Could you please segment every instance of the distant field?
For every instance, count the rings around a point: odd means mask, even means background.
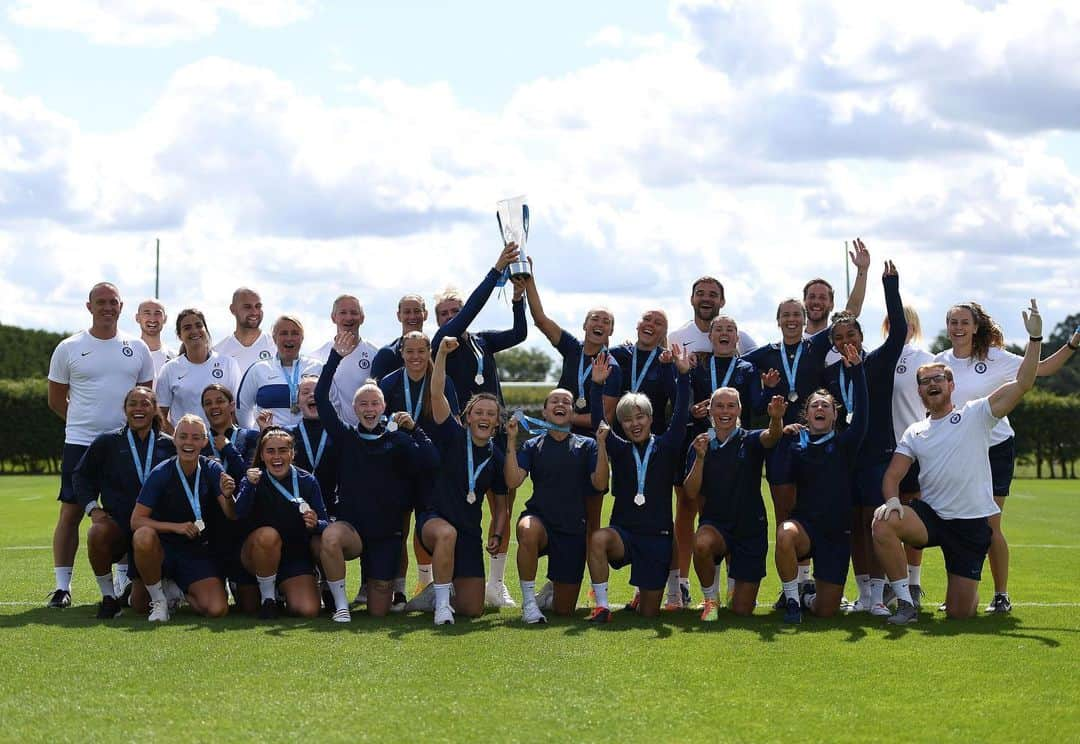
[[[609,627],[591,628],[580,617],[527,628],[516,609],[488,613],[480,620],[435,629],[428,614],[374,621],[359,612],[350,626],[338,627],[325,618],[262,623],[239,615],[208,623],[185,611],[158,628],[129,612],[109,625],[92,619],[98,592],[82,548],[77,559],[73,609],[58,612],[42,606],[52,583],[50,543],[55,516],[56,477],[0,477],[0,739],[9,741],[232,740],[309,738],[313,740],[666,741],[759,740],[814,741],[918,740],[987,741],[1076,741],[1080,734],[1080,597],[1080,539],[1074,526],[1080,509],[1080,485],[1075,481],[1017,481],[1007,506],[1006,533],[1012,545],[1013,615],[953,623],[927,611],[916,626],[888,630],[877,618],[855,616],[788,627],[764,608],[779,590],[771,562],[755,617],[703,626],[692,611],[665,614],[653,622],[619,613]],[[944,576],[939,551],[929,551],[923,581],[933,606],[943,596]],[[631,595],[625,571],[612,574],[612,600],[624,603]],[[519,592],[513,564],[506,579],[515,597]]]

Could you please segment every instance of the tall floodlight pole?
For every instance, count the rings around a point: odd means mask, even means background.
[[[155,273],[155,286],[154,297],[159,299],[160,295],[159,287],[160,269],[160,240],[159,237],[156,241],[156,250]]]

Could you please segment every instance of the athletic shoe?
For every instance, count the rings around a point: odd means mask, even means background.
[[[669,595],[662,609],[666,612],[683,610],[684,606],[680,597],[673,596]]]
[[[704,622],[716,622],[719,618],[718,614],[719,602],[714,599],[704,598],[703,607],[700,619]]]
[[[404,611],[407,605],[407,600],[405,594],[402,592],[394,592],[390,608],[390,612],[399,613]]]
[[[586,622],[598,624],[608,623],[612,621],[612,614],[608,607],[595,607],[592,611],[588,618],[586,618]]]
[[[903,625],[916,623],[918,619],[918,614],[914,605],[902,599],[897,599],[897,611],[887,619],[886,622],[893,625]]]
[[[947,603],[943,600],[938,607],[938,611],[941,612],[947,612]]]
[[[1005,614],[1011,612],[1012,607],[1010,599],[1007,593],[995,593],[993,598],[985,609],[985,613],[998,614]]]
[[[405,608],[406,611],[417,611],[430,612],[435,609],[435,597],[434,584],[432,583],[423,588],[418,594],[414,595],[412,599],[407,602]]]
[[[178,610],[185,600],[185,595],[173,579],[164,578],[161,580],[162,590],[166,597],[168,609],[171,616]]]
[[[624,606],[624,610],[627,611],[635,612],[638,610],[640,603],[640,592],[636,591],[631,601]]]
[[[452,609],[448,606],[445,607],[437,608],[436,607],[434,615],[434,624],[439,625],[454,624],[455,621]]]
[[[884,603],[875,603],[870,609],[870,613],[872,616],[883,617],[890,617],[892,613]]]
[[[554,587],[552,581],[547,581],[535,595],[536,605],[541,610],[549,610],[553,608]]]
[[[167,622],[170,618],[167,601],[157,601],[151,600],[150,605],[149,622]]]
[[[335,609],[331,618],[333,622],[342,623],[347,623],[351,622],[351,611],[347,608]]]
[[[912,603],[917,610],[922,610],[922,599],[923,593],[920,585],[916,584],[913,584],[908,586],[912,599]]]
[[[785,623],[794,624],[798,624],[802,622],[802,609],[798,600],[787,598],[785,605],[785,611],[783,619]]]
[[[493,608],[499,608],[508,607],[512,608],[517,606],[515,601],[511,596],[504,582],[488,583],[485,593],[485,606]]]
[[[849,614],[857,610],[852,609],[857,605],[857,601],[853,603],[845,597],[842,597],[840,603],[839,607],[839,611],[846,614]],[[861,609],[857,611],[862,611]]]
[[[523,608],[522,619],[527,624],[546,624],[547,622],[546,618],[539,608],[535,603],[531,603]]]
[[[684,607],[690,607],[692,600],[690,592],[688,585],[682,584],[680,581],[680,590],[682,605]]]
[[[362,583],[353,601],[350,605],[350,607],[356,607],[362,605],[366,605],[368,601],[366,585]]]
[[[846,611],[850,614],[871,612],[871,607],[869,602],[864,602],[861,597],[854,602],[849,604]]]
[[[807,610],[811,609],[813,598],[816,594],[816,584],[812,582],[807,582],[799,585],[798,589],[799,595],[799,603],[801,607]]]
[[[105,596],[99,604],[96,618],[106,620],[116,618],[121,614],[122,606],[119,600],[112,596]]]
[[[62,589],[55,589],[49,596],[47,607],[60,609],[69,607],[71,604],[71,596],[70,592]]]
[[[277,619],[279,612],[277,600],[270,598],[263,600],[258,613],[258,618],[261,620],[270,620]]]
[[[782,611],[786,610],[787,606],[787,600],[785,595],[782,589],[776,602],[774,603],[773,608],[776,611]]]

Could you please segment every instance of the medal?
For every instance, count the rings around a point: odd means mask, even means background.
[[[471,505],[476,502],[476,494],[477,480],[480,473],[491,460],[490,456],[474,468],[474,462],[473,445],[471,436],[466,432],[467,468],[468,492],[466,498],[467,503]],[[491,451],[490,441],[487,446],[487,451]]]
[[[575,408],[579,410],[583,410],[586,406],[586,400],[583,396],[576,399],[575,404]]]
[[[484,377],[481,373],[477,373],[477,374],[474,378],[474,382],[477,386],[484,384]]]
[[[637,492],[634,498],[634,504],[640,507],[645,504],[645,490],[646,474],[650,458],[653,453],[656,440],[651,434],[645,451],[644,456],[640,455],[636,444],[631,445],[632,452],[635,460],[637,481]]]
[[[291,413],[296,414],[300,413],[300,408],[298,404],[293,404],[290,408]]]
[[[201,519],[195,520],[194,525],[201,534],[205,529],[205,522]]]
[[[634,502],[638,507],[645,505],[645,497],[643,493],[639,492],[634,498]]]
[[[291,368],[291,373],[287,373],[279,355],[278,360],[279,367],[289,390],[290,410],[293,414],[299,413],[298,396],[298,390],[300,375],[300,362],[299,357],[294,361]]]
[[[797,386],[796,382],[799,363],[801,358],[804,346],[802,341],[798,342],[793,361],[789,364],[785,344],[781,341],[779,350],[781,365],[789,388],[788,401],[793,402],[798,400]]]
[[[476,495],[473,491],[469,491],[466,497],[467,504],[474,504],[476,501]]]
[[[791,390],[788,394],[787,398],[790,402],[795,403],[798,399],[798,394],[795,390]]]
[[[845,417],[846,423],[850,425],[852,422],[853,418],[853,414],[852,412],[848,412]]]
[[[387,421],[385,428],[387,432],[392,433],[397,431],[399,427],[396,421],[392,419]]]
[[[854,408],[854,380],[847,380],[843,365],[841,364],[839,371],[839,383],[841,395],[846,411],[846,421],[849,425],[852,421]]]
[[[476,360],[477,366],[477,372],[474,378],[474,382],[478,387],[484,384],[484,357],[483,352],[479,347],[472,334],[467,334],[470,347]]]
[[[575,407],[579,410],[584,410],[586,406],[585,389],[585,384],[590,374],[594,364],[591,361],[587,368],[584,365],[584,347],[582,347],[579,357],[577,380],[578,399],[575,402]],[[601,352],[607,352],[606,347],[602,347]]]
[[[299,514],[303,515],[312,510],[305,500],[300,500],[298,504]]]
[[[201,462],[197,463],[195,475],[195,479],[194,490],[189,484],[180,464],[179,458],[174,458],[174,464],[180,481],[194,517],[194,524],[201,534],[205,529],[205,524],[202,518],[200,498],[199,499],[201,472]]]

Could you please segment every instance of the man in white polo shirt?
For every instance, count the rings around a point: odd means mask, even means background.
[[[916,383],[930,417],[913,424],[904,432],[883,479],[882,489],[887,502],[876,510],[873,526],[874,548],[898,599],[897,612],[887,620],[894,625],[917,622],[917,613],[910,596],[903,543],[918,548],[942,546],[947,573],[946,614],[951,618],[969,618],[977,613],[979,580],[992,536],[988,518],[1000,511],[993,497],[991,470],[987,454],[991,433],[998,421],[1012,411],[1036,379],[1040,354],[1042,323],[1034,298],[1028,311],[1022,314],[1030,338],[1015,381],[1000,386],[987,397],[974,399],[957,409],[951,400],[955,385],[951,368],[939,361],[919,366]],[[913,462],[918,461],[921,497],[905,509],[899,499],[899,484]]]
[[[355,296],[343,294],[336,298],[333,304],[330,318],[336,327],[336,333],[349,332],[356,334],[358,342],[355,350],[342,360],[335,374],[330,395],[331,401],[343,421],[354,426],[359,424],[353,405],[353,398],[356,392],[367,380],[372,378],[371,370],[373,361],[379,349],[371,343],[361,338],[359,329],[365,319],[363,307]],[[325,364],[333,345],[333,339],[312,353],[312,357]]]
[[[79,541],[79,526],[84,513],[76,501],[71,478],[73,470],[95,437],[105,432],[120,428],[125,422],[123,403],[126,394],[137,385],[151,387],[155,369],[146,343],[135,337],[118,331],[117,326],[123,306],[118,289],[113,284],[102,282],[91,288],[86,306],[92,317],[92,326],[61,341],[53,352],[48,375],[48,402],[50,409],[65,422],[65,435],[61,467],[60,512],[53,538],[53,550],[56,587],[50,596],[48,607],[63,608],[71,604],[70,587],[74,561]]]
[[[220,354],[231,357],[237,361],[241,376],[245,374],[250,367],[257,362],[272,359],[276,352],[276,346],[271,336],[260,329],[264,314],[260,296],[256,291],[246,287],[240,287],[234,291],[229,309],[236,322],[234,332],[215,345],[213,350]]]

